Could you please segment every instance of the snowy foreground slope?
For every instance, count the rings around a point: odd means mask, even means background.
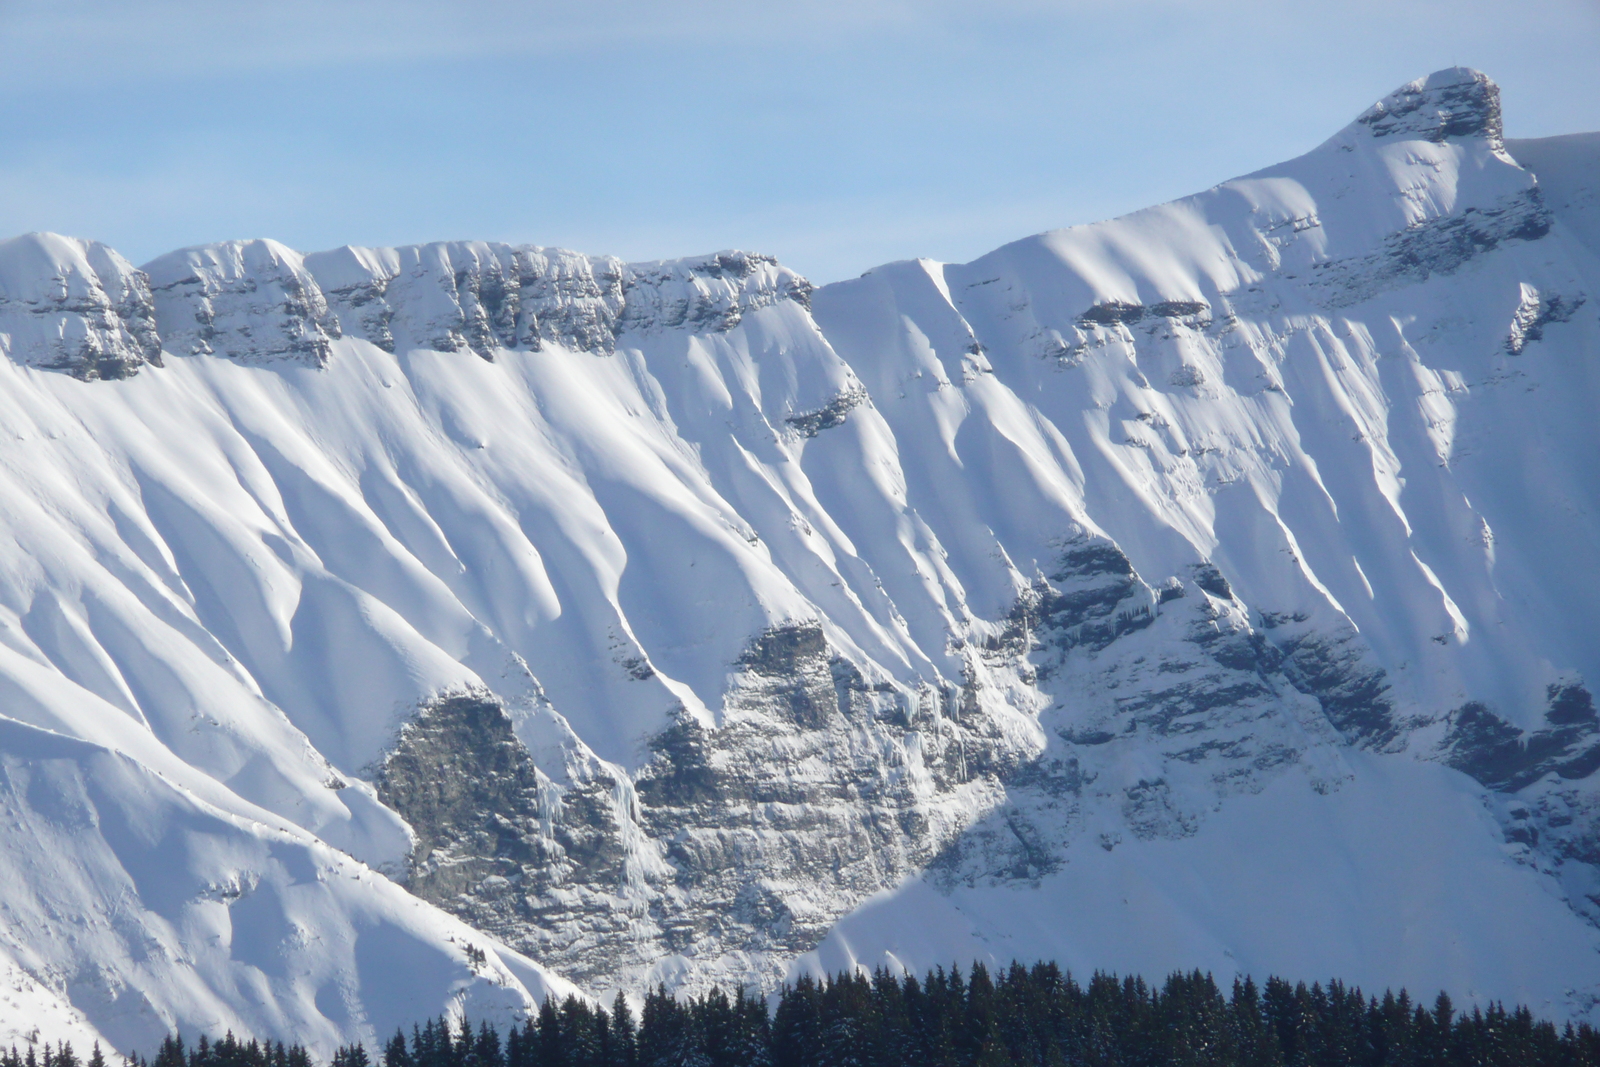
[[[777,982],[796,968],[1048,956],[1078,968],[1251,970],[1516,1000],[1557,1016],[1595,1016],[1600,990],[1600,732],[1589,686],[1599,676],[1600,530],[1600,138],[1502,143],[1494,84],[1459,68],[1400,89],[1307,156],[1167,206],[1018,242],[968,265],[902,262],[818,291],[771,259],[737,252],[650,265],[478,242],[302,254],[267,240],[183,250],[136,269],[104,245],[41,234],[0,242],[0,792],[0,946],[5,1024],[147,1048],[167,1026],[299,1038],[321,1049],[444,1009],[501,1018],[571,979],[587,991]]]

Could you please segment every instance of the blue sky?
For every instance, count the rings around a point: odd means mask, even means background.
[[[0,0],[0,233],[46,229],[105,240],[137,263],[176,247],[224,238],[273,236],[303,250],[466,237],[557,245],[640,260],[735,247],[773,253],[819,283],[849,277],[881,262],[920,255],[963,261],[1030,232],[1100,219],[1188,193],[1310,149],[1396,85],[1456,62],[1485,70],[1503,86],[1508,135],[1535,136],[1600,129],[1600,0],[1267,2],[836,0],[564,0],[383,0],[193,0],[189,2]]]

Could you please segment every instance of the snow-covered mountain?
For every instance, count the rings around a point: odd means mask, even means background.
[[[587,991],[778,981],[798,968],[1051,957],[1075,968],[1251,970],[1523,1001],[1548,1014],[1595,1017],[1600,997],[1600,733],[1589,685],[1600,673],[1592,606],[1600,601],[1600,136],[1504,143],[1494,83],[1458,68],[1401,88],[1308,155],[1169,205],[1012,244],[966,266],[907,261],[817,290],[770,258],[737,253],[642,265],[542,248],[466,243],[301,254],[269,240],[188,248],[136,269],[104,245],[43,234],[0,242],[0,790],[0,938],[12,1021],[148,1049],[166,1027],[301,1038],[319,1049],[442,1010],[503,1017],[571,980]]]

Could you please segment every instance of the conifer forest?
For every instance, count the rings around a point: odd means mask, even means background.
[[[637,1017],[620,993],[610,1009],[573,997],[546,1001],[538,1013],[504,1033],[485,1023],[439,1018],[394,1034],[380,1051],[353,1044],[337,1050],[332,1067],[1600,1067],[1600,1032],[1587,1024],[1556,1026],[1520,1006],[1457,1010],[1442,992],[1430,1005],[1413,1001],[1405,990],[1372,996],[1336,980],[1309,986],[1271,977],[1261,987],[1247,977],[1223,992],[1208,973],[1173,973],[1159,987],[1139,977],[1097,973],[1084,985],[1053,964],[1013,965],[996,976],[978,963],[965,976],[958,967],[914,975],[843,973],[823,981],[803,977],[768,1000],[739,991],[678,1000],[661,988],[647,995]],[[303,1047],[238,1040],[231,1033],[220,1039],[169,1037],[151,1060],[134,1055],[130,1067],[315,1067]],[[66,1044],[0,1054],[0,1067],[104,1067],[99,1048],[85,1065]]]

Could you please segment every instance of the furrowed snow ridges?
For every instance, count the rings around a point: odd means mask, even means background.
[[[1600,601],[1596,400],[1600,310],[1591,141],[1527,144],[1549,184],[1503,140],[1495,85],[1457,68],[1401,88],[1306,156],[1118,220],[1029,237],[963,266],[911,260],[818,290],[768,257],[735,252],[644,265],[529,246],[466,242],[301,254],[269,240],[202,246],[135,268],[101,245],[37,234],[0,245],[0,529],[0,675],[16,718],[202,798],[227,832],[130,787],[83,805],[45,800],[26,754],[12,760],[8,849],[42,856],[58,839],[84,884],[122,885],[170,955],[213,968],[144,1003],[131,996],[169,964],[133,963],[139,934],[91,951],[46,917],[5,927],[21,984],[115,1041],[167,1025],[332,1042],[369,1034],[380,992],[420,1018],[461,997],[511,1011],[544,979],[455,968],[467,938],[486,961],[535,958],[593,991],[778,982],[797,968],[1041,956],[1081,969],[1322,974],[1529,1004],[1545,1015],[1593,1014],[1600,943],[1600,814],[1591,605]],[[387,988],[335,951],[313,967],[211,936],[251,899],[228,885],[297,886],[260,829],[325,857],[316,922],[283,905],[290,927],[343,929],[406,900],[423,926],[373,938],[424,960]],[[125,806],[194,878],[156,885],[130,866],[104,813]]]

